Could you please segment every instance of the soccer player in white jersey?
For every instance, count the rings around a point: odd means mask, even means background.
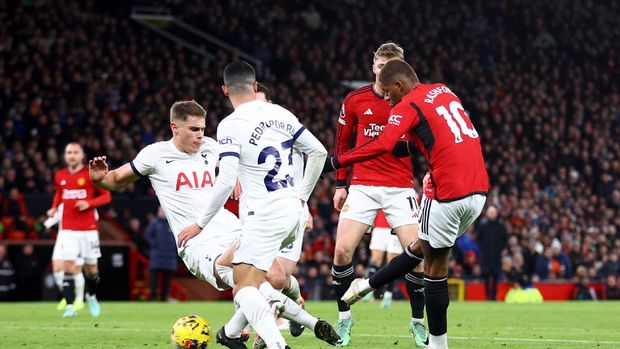
[[[277,261],[282,268],[284,277],[277,278],[270,278],[269,272],[267,278],[276,289],[281,289],[284,294],[303,306],[304,300],[300,292],[300,287],[296,278],[293,274],[301,255],[303,244],[304,234],[300,234],[297,239],[282,249],[277,256]],[[293,149],[293,165],[294,177],[299,181],[303,176],[305,162],[304,155],[297,149]],[[263,84],[259,82],[257,86],[258,91],[256,95],[257,99],[265,102],[272,103],[269,89]],[[292,336],[296,337],[301,335],[304,330],[304,326],[296,322],[291,322],[288,326]],[[307,205],[306,208],[307,219],[305,228],[305,232],[310,232],[313,228],[313,218]],[[274,283],[274,281],[281,281],[281,284]]]
[[[224,71],[223,93],[228,96],[235,111],[218,124],[218,142],[220,146],[220,173],[202,215],[197,222],[185,228],[179,236],[181,246],[189,241],[209,223],[221,208],[239,178],[244,194],[243,205],[239,208],[242,219],[242,234],[233,259],[233,278],[236,285],[234,299],[253,327],[270,349],[287,347],[273,317],[269,315],[269,306],[259,292],[258,288],[281,248],[294,241],[298,234],[302,234],[305,226],[305,203],[310,195],[321,173],[326,156],[326,150],[318,140],[302,126],[294,115],[280,106],[256,100],[257,85],[254,69],[244,61],[236,61],[227,65]],[[303,179],[297,184],[292,170],[292,149],[297,148],[308,156]]]
[[[208,196],[215,179],[215,172],[217,161],[216,142],[212,139],[204,136],[206,111],[194,101],[183,101],[173,104],[170,114],[170,123],[173,136],[169,141],[155,143],[144,148],[134,160],[114,170],[108,170],[105,156],[95,158],[89,162],[91,180],[97,185],[108,190],[120,190],[142,177],[149,177],[177,242],[179,233],[183,227],[197,219],[200,209]],[[233,286],[231,264],[236,241],[241,233],[239,219],[223,208],[205,228],[206,232],[177,250],[188,268],[195,276],[208,282],[219,291]],[[331,326],[327,322],[314,318],[280,294],[274,294],[273,288],[262,287],[270,298],[279,300],[286,305],[284,316],[302,322],[311,327],[319,334],[330,332]],[[246,348],[242,337],[221,338],[227,342],[221,343],[218,331],[218,342],[230,348]]]

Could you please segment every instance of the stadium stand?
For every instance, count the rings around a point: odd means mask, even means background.
[[[404,46],[406,57],[424,81],[445,81],[461,98],[482,138],[492,189],[487,202],[496,205],[509,235],[502,266],[505,275],[526,275],[530,281],[573,279],[579,266],[585,267],[587,279],[599,281],[620,277],[620,65],[617,43],[620,29],[615,23],[620,3],[613,1],[521,1],[522,7],[510,2],[467,1],[457,4],[447,1],[408,3],[349,1],[253,1],[251,7],[240,1],[215,2],[209,6],[170,0],[162,3],[175,6],[175,16],[262,59],[269,71],[260,79],[272,88],[274,101],[291,109],[332,150],[337,113],[348,90],[342,80],[370,80],[372,49],[389,38]],[[0,148],[0,238],[5,239],[48,238],[38,224],[42,216],[29,214],[25,198],[45,194],[51,202],[53,171],[62,165],[62,148],[71,139],[83,143],[88,156],[107,154],[113,168],[133,158],[144,145],[168,138],[167,110],[175,100],[194,98],[208,109],[207,134],[213,136],[218,121],[231,110],[220,91],[222,67],[233,57],[224,51],[212,52],[217,59],[206,60],[129,20],[130,5],[142,2],[97,2],[36,1],[32,2],[9,2],[0,14],[0,113],[2,124]],[[328,177],[319,183],[310,201],[316,228],[307,235],[299,280],[310,298],[332,298],[330,269],[337,215],[332,205],[333,186]],[[463,238],[451,266],[452,276],[474,280],[480,278],[479,256],[475,228]],[[154,196],[147,181],[140,181],[118,196],[130,201]],[[135,218],[130,227],[145,226],[146,216],[136,217],[110,208],[109,216],[116,216],[123,224]],[[367,262],[367,246],[364,242],[355,257],[361,273]],[[427,168],[417,156],[414,169],[419,181]],[[389,22],[389,30],[371,30]]]

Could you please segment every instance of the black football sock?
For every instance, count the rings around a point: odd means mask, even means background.
[[[427,313],[427,317],[429,329],[429,333],[434,336],[440,336],[447,333],[447,312],[449,301],[447,277],[435,277],[425,276],[425,292],[424,290]]]
[[[419,319],[424,319],[424,308],[425,304],[424,289],[424,276],[422,272],[410,272],[405,275],[407,292],[409,296],[411,309],[412,313],[412,318]]]
[[[404,252],[394,258],[387,264],[377,271],[369,280],[370,286],[374,289],[378,289],[383,286],[396,279],[403,276],[407,273],[412,270],[423,261],[423,256],[416,256],[411,250],[408,245]]]
[[[350,308],[341,298],[349,287],[354,279],[354,270],[353,265],[354,264],[350,263],[345,265],[341,266],[334,265],[332,269],[333,282],[336,292],[337,296],[338,308],[340,312],[350,311]]]
[[[90,275],[89,274],[85,274],[86,287],[88,295],[92,296],[96,295],[100,278],[98,273]]]
[[[74,302],[76,297],[75,290],[75,278],[73,274],[67,274],[65,273],[63,281],[63,295],[66,300],[68,306],[69,305],[73,305]]]

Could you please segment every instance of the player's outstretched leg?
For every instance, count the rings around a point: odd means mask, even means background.
[[[338,345],[343,347],[349,345],[351,338],[351,329],[353,325],[353,320],[351,316],[349,305],[340,299],[345,293],[354,279],[354,270],[352,262],[342,266],[338,265],[334,265],[332,269],[333,283],[338,297],[338,301],[339,318],[337,327],[337,331],[341,339]]]
[[[377,271],[378,272],[369,279],[356,279],[341,298],[346,304],[351,305],[355,303],[374,289],[378,289],[399,277],[403,276],[416,267],[423,261],[423,257],[419,243],[419,239],[416,242],[406,248],[404,252],[393,259],[386,265]]]

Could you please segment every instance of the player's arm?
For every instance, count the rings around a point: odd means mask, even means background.
[[[60,204],[61,204],[62,200],[62,195],[60,187],[58,184],[58,174],[56,173],[54,180],[56,191],[55,189],[54,199],[53,197],[52,207],[46,212],[48,217],[53,217],[56,213]]]
[[[350,106],[350,98],[345,98],[339,115],[334,146],[334,154],[337,156],[345,153],[350,150],[352,145],[354,132],[357,125],[357,117],[354,112],[352,106]],[[349,167],[344,167],[336,170],[336,188],[343,188],[347,186],[347,182],[349,171]]]
[[[326,162],[324,171],[328,172],[336,169],[372,159],[391,151],[406,133],[418,123],[419,118],[414,110],[405,110],[402,106],[393,109],[390,116],[388,123],[380,136],[344,154],[329,158]]]
[[[301,151],[308,156],[305,167],[303,179],[298,188],[298,191],[302,200],[306,202],[311,194],[321,174],[324,163],[327,156],[327,152],[325,148],[317,138],[309,131],[302,126],[296,133],[294,137],[295,139],[293,146]]]
[[[101,156],[89,161],[89,172],[92,182],[98,187],[110,191],[117,191],[125,188],[130,184],[138,180],[141,176],[135,173],[132,167],[131,163],[127,163],[114,170],[108,170],[108,167],[105,156]],[[109,200],[101,205],[110,202],[111,198],[110,194],[108,191],[107,196]],[[105,201],[105,197],[100,200]]]
[[[98,195],[93,199],[91,200],[87,200],[87,204],[88,203],[90,207],[94,208],[105,205],[111,202],[112,197],[110,192],[106,190],[99,188],[96,189]]]

